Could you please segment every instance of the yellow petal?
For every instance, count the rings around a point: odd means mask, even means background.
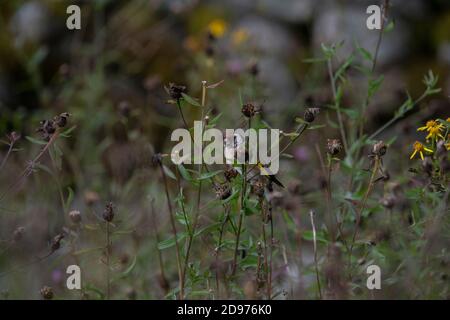
[[[424,150],[428,152],[433,153],[433,150],[432,150],[428,148],[424,147]]]
[[[413,159],[417,152],[417,150],[414,150],[414,151],[410,157],[410,159]]]
[[[424,159],[424,157],[422,152],[420,152],[420,156],[423,161]]]

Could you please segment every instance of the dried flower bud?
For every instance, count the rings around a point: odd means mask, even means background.
[[[386,153],[387,147],[383,141],[379,141],[373,145],[372,154],[373,154],[380,157],[384,156]]]
[[[80,223],[81,221],[81,215],[80,211],[76,210],[73,210],[69,212],[69,217],[72,222],[76,224]]]
[[[384,207],[388,209],[392,209],[394,206],[396,202],[396,197],[392,196],[393,195],[388,195],[381,199],[380,202]]]
[[[86,205],[91,206],[97,202],[98,202],[100,198],[97,192],[87,190],[89,191],[85,191],[84,196],[84,200],[86,204]]]
[[[161,153],[157,153],[152,156],[152,162],[154,166],[160,166],[162,163],[162,155]]]
[[[327,141],[327,145],[328,153],[333,156],[337,155],[342,149],[342,145],[339,139],[328,139]]]
[[[173,83],[169,83],[169,87],[168,91],[171,98],[175,100],[178,100],[182,98],[182,93],[186,93],[187,91],[187,90],[186,86],[181,85],[177,85]]]
[[[55,116],[53,120],[56,125],[61,128],[65,127],[67,124],[67,120],[70,115],[69,113],[65,112],[56,117]]]
[[[52,288],[48,286],[45,286],[40,289],[40,293],[44,300],[49,300],[53,299],[54,295],[53,290]]]
[[[227,181],[231,181],[233,179],[238,175],[238,171],[232,166],[231,165],[227,165],[224,172],[224,175]]]
[[[248,69],[249,73],[253,76],[256,77],[259,73],[259,68],[258,63],[254,62],[252,63],[251,63]]]
[[[317,114],[319,114],[320,110],[319,108],[307,108],[304,114],[304,120],[309,123],[310,123],[314,121]]]
[[[59,249],[61,244],[61,240],[65,237],[64,236],[63,234],[58,234],[52,239],[51,246],[51,251],[53,252]]]
[[[12,132],[11,133],[7,135],[8,140],[9,138],[10,144],[13,144],[18,141],[21,137],[21,135],[14,131]]]
[[[214,187],[217,198],[221,200],[224,200],[231,196],[231,190],[230,186],[226,183],[219,185],[217,185]]]
[[[20,241],[23,237],[24,231],[25,233],[25,228],[20,226],[16,228],[13,234],[13,240],[16,242]]]
[[[114,210],[112,202],[109,202],[105,207],[103,214],[103,219],[108,222],[111,222],[113,220],[115,213],[114,215]]]
[[[123,118],[127,118],[130,116],[131,110],[131,106],[129,102],[127,101],[121,101],[118,106],[118,110],[121,116],[125,117]]]
[[[257,111],[255,107],[252,103],[247,103],[243,105],[241,111],[244,116],[248,118],[252,118],[256,113]]]
[[[251,186],[251,189],[252,193],[253,193],[260,198],[264,197],[266,184],[264,180],[264,179],[259,178],[261,179],[256,180]]]

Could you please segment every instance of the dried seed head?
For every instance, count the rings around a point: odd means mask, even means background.
[[[259,67],[257,62],[252,62],[254,63],[251,63],[248,69],[249,72],[252,76],[256,77],[259,73]]]
[[[84,196],[84,200],[86,204],[86,205],[91,206],[97,202],[98,202],[100,198],[97,192],[87,190],[89,191],[85,191]]]
[[[58,116],[55,116],[53,120],[56,125],[61,128],[65,127],[67,124],[67,119],[69,118],[70,114],[66,112],[63,113]]]
[[[21,137],[21,135],[14,131],[12,132],[11,133],[7,135],[8,141],[9,139],[10,144],[13,144],[18,141]]]
[[[81,215],[80,211],[76,210],[73,210],[69,212],[69,217],[72,222],[76,224],[80,223],[81,221]]]
[[[394,206],[396,202],[396,197],[392,195],[388,195],[384,197],[380,200],[380,202],[384,207],[388,209],[392,209]]]
[[[385,155],[387,150],[387,147],[383,141],[378,141],[373,145],[372,154],[376,155],[377,156],[381,157]]]
[[[224,171],[224,175],[227,181],[231,181],[233,179],[238,175],[238,171],[232,166],[230,165],[226,165],[226,167]]]
[[[20,226],[16,228],[13,234],[13,240],[16,242],[20,241],[23,237],[23,235],[25,232],[25,228]]]
[[[244,116],[248,118],[252,118],[256,113],[257,111],[255,106],[251,103],[247,103],[243,105],[241,111]]]
[[[108,202],[110,203],[106,204],[103,214],[103,219],[108,222],[111,222],[113,219],[115,214],[114,212],[114,208],[112,202]]]
[[[131,106],[129,102],[127,101],[123,101],[119,103],[118,108],[119,113],[122,117],[127,118],[130,116],[131,110]]]
[[[260,178],[261,179],[257,179],[251,186],[252,193],[253,193],[260,198],[264,197],[265,192],[266,184],[264,179]]]
[[[52,288],[48,286],[45,286],[40,289],[40,293],[44,300],[49,300],[53,299],[54,295],[53,290]]]
[[[334,156],[338,154],[342,149],[342,145],[339,139],[328,139],[327,142],[327,150],[329,154]]]
[[[304,114],[304,120],[309,123],[313,122],[315,119],[316,115],[318,115],[320,111],[320,109],[318,108],[307,108]]]
[[[231,189],[229,185],[230,184],[225,183],[223,184],[217,185],[214,187],[217,198],[221,200],[224,200],[231,196]]]
[[[53,120],[44,120],[40,122],[40,127],[35,131],[39,132],[44,140],[49,140],[52,134],[54,134],[56,130],[56,126]]]
[[[177,85],[173,83],[169,83],[169,89],[168,87],[169,94],[172,99],[177,100],[181,99],[183,93],[187,93],[187,89],[186,86],[181,85]]]
[[[154,166],[160,166],[162,163],[162,155],[161,153],[157,153],[152,156],[152,162]]]
[[[53,252],[59,249],[61,245],[61,242],[64,237],[64,235],[62,234],[58,234],[52,239],[51,244],[51,251]]]

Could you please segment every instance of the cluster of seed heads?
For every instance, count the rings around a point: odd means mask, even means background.
[[[230,182],[232,180],[236,177],[237,177],[238,173],[238,172],[234,167],[230,165],[226,165],[224,172],[224,177],[225,175],[226,180]]]
[[[232,192],[230,186],[226,183],[222,184],[218,184],[214,187],[217,198],[221,200],[224,200],[230,197]]]
[[[65,112],[61,114],[57,116],[56,116],[52,119],[47,120],[43,120],[40,122],[40,126],[36,131],[40,133],[43,139],[48,141],[50,138],[55,132],[57,128],[62,128],[66,126],[69,118],[70,114],[66,112]]]

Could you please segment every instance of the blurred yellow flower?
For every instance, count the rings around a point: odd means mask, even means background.
[[[425,147],[423,144],[417,141],[413,144],[413,150],[414,150],[410,157],[410,159],[413,159],[418,152],[422,160],[424,160],[424,157],[423,152],[426,151],[430,153],[433,153],[433,150],[430,149]]]
[[[445,127],[436,120],[430,120],[428,121],[427,121],[426,125],[417,129],[419,131],[425,131],[425,129],[428,133],[426,139],[436,139],[440,138],[444,139],[443,135],[441,133],[444,129]]]
[[[437,121],[433,120],[430,120],[426,122],[426,125],[418,128],[417,131],[430,131],[430,129],[439,125]]]
[[[227,29],[227,25],[225,21],[222,19],[213,19],[208,25],[208,30],[214,37],[218,38],[222,37],[225,33]]]
[[[233,32],[232,36],[232,40],[233,44],[237,46],[241,44],[247,40],[249,36],[249,34],[247,30],[243,28],[240,28]]]

